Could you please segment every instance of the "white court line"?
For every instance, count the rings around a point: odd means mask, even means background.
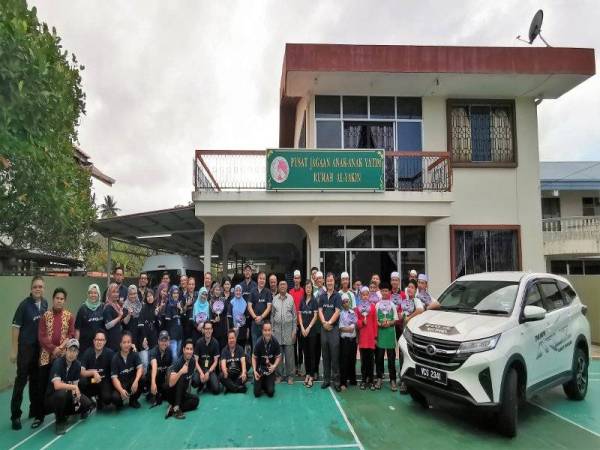
[[[220,447],[216,448],[212,447],[206,448],[202,448],[190,449],[193,450],[292,450],[299,449],[297,450],[308,449],[322,449],[345,448],[356,448],[359,446],[356,444],[334,444],[332,445],[314,445],[292,446],[280,446],[258,447]]]
[[[40,449],[41,450],[45,450],[49,447],[55,442],[64,436],[66,435],[59,435],[57,436]],[[67,428],[66,432],[68,432],[71,430],[80,423],[83,421],[81,419],[74,423],[74,424]]]
[[[600,433],[596,432],[585,427],[555,412],[537,403],[533,402],[530,401],[529,403],[534,405],[543,410],[565,421],[598,437],[600,437]]]
[[[46,428],[53,424],[56,420],[53,420],[41,427],[33,433],[9,449],[9,450],[13,450],[17,448],[42,431]]]
[[[332,388],[330,386],[328,389],[331,395],[335,402],[337,407],[345,421],[346,424],[358,445],[359,450],[364,450],[364,448],[348,418],[340,404]]]

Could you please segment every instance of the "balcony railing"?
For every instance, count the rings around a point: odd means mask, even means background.
[[[600,216],[581,216],[577,217],[567,217],[544,219],[542,221],[542,225],[545,240],[564,240],[573,239],[600,238]]]
[[[258,191],[266,189],[266,151],[260,150],[196,150],[194,166],[194,184],[197,191],[217,192],[224,191]],[[385,151],[385,188],[389,191],[415,191],[450,192],[452,184],[452,170],[449,154],[445,152],[401,152]]]

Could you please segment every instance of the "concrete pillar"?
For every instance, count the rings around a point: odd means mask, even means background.
[[[204,268],[204,272],[211,271],[211,263],[212,245],[212,241],[215,234],[217,230],[217,226],[209,220],[204,219],[204,256],[203,260]]]
[[[307,252],[307,264],[306,273],[310,275],[310,270],[312,266],[320,267],[319,241],[318,224],[313,221],[309,221],[311,222],[306,223],[303,227],[306,232],[307,236],[307,243],[308,247]]]
[[[431,294],[437,298],[449,284],[451,279],[450,244],[449,224],[447,218],[430,222],[426,226],[426,269],[429,279],[429,287]]]

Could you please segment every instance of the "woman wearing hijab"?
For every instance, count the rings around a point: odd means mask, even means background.
[[[103,304],[100,300],[101,291],[97,284],[90,284],[87,293],[87,297],[84,302],[80,307],[77,313],[75,321],[75,338],[79,341],[80,347],[79,355],[82,356],[88,348],[93,347],[93,340],[97,331],[104,328],[103,311]]]
[[[158,315],[159,309],[155,301],[153,290],[147,290],[145,301],[143,303],[138,322],[138,337],[141,341],[140,354],[144,368],[144,373],[147,372],[149,364],[149,350],[153,348],[157,345],[158,341],[159,326],[158,323]]]
[[[203,328],[204,322],[210,320],[210,304],[208,300],[209,294],[207,287],[203,287],[198,291],[198,295],[194,304],[193,309],[193,316],[195,329],[194,332],[194,343],[203,335]]]
[[[231,301],[231,321],[230,328],[236,331],[237,344],[244,349],[247,342],[248,329],[246,325],[247,321],[247,303],[242,294],[242,286],[239,284],[234,287],[234,296]]]
[[[169,296],[165,311],[166,328],[170,337],[170,347],[173,360],[176,360],[181,352],[181,347],[183,336],[182,316],[183,310],[182,304],[180,302],[180,291],[178,285],[173,285],[169,290]]]
[[[111,283],[107,291],[106,299],[107,301],[103,309],[103,317],[105,329],[107,330],[107,342],[106,346],[115,352],[119,352],[122,332],[122,321],[128,311],[124,311],[119,301],[119,286],[115,283]]]
[[[139,332],[139,327],[140,323],[139,318],[143,306],[137,294],[138,290],[135,285],[130,285],[128,288],[128,293],[127,298],[124,303],[123,308],[127,310],[129,314],[123,319],[124,328],[131,333],[134,346],[136,351],[141,351],[143,338],[142,333]]]
[[[227,318],[227,314],[229,303],[228,299],[221,294],[221,285],[215,284],[213,288],[213,295],[210,302],[211,314],[211,321],[213,325],[213,337],[219,342],[219,351],[226,345],[227,341],[228,322]]]
[[[169,283],[161,283],[156,290],[155,300],[159,309],[158,318],[161,331],[166,329],[165,311],[168,301]]]

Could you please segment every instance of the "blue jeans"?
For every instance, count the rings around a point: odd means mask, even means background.
[[[139,352],[139,354],[143,367],[143,376],[145,377],[148,370],[149,362],[149,351],[147,350],[143,350]]]
[[[182,341],[181,340],[177,340],[171,339],[169,345],[173,360],[174,361],[178,358],[179,354],[180,354]]]

